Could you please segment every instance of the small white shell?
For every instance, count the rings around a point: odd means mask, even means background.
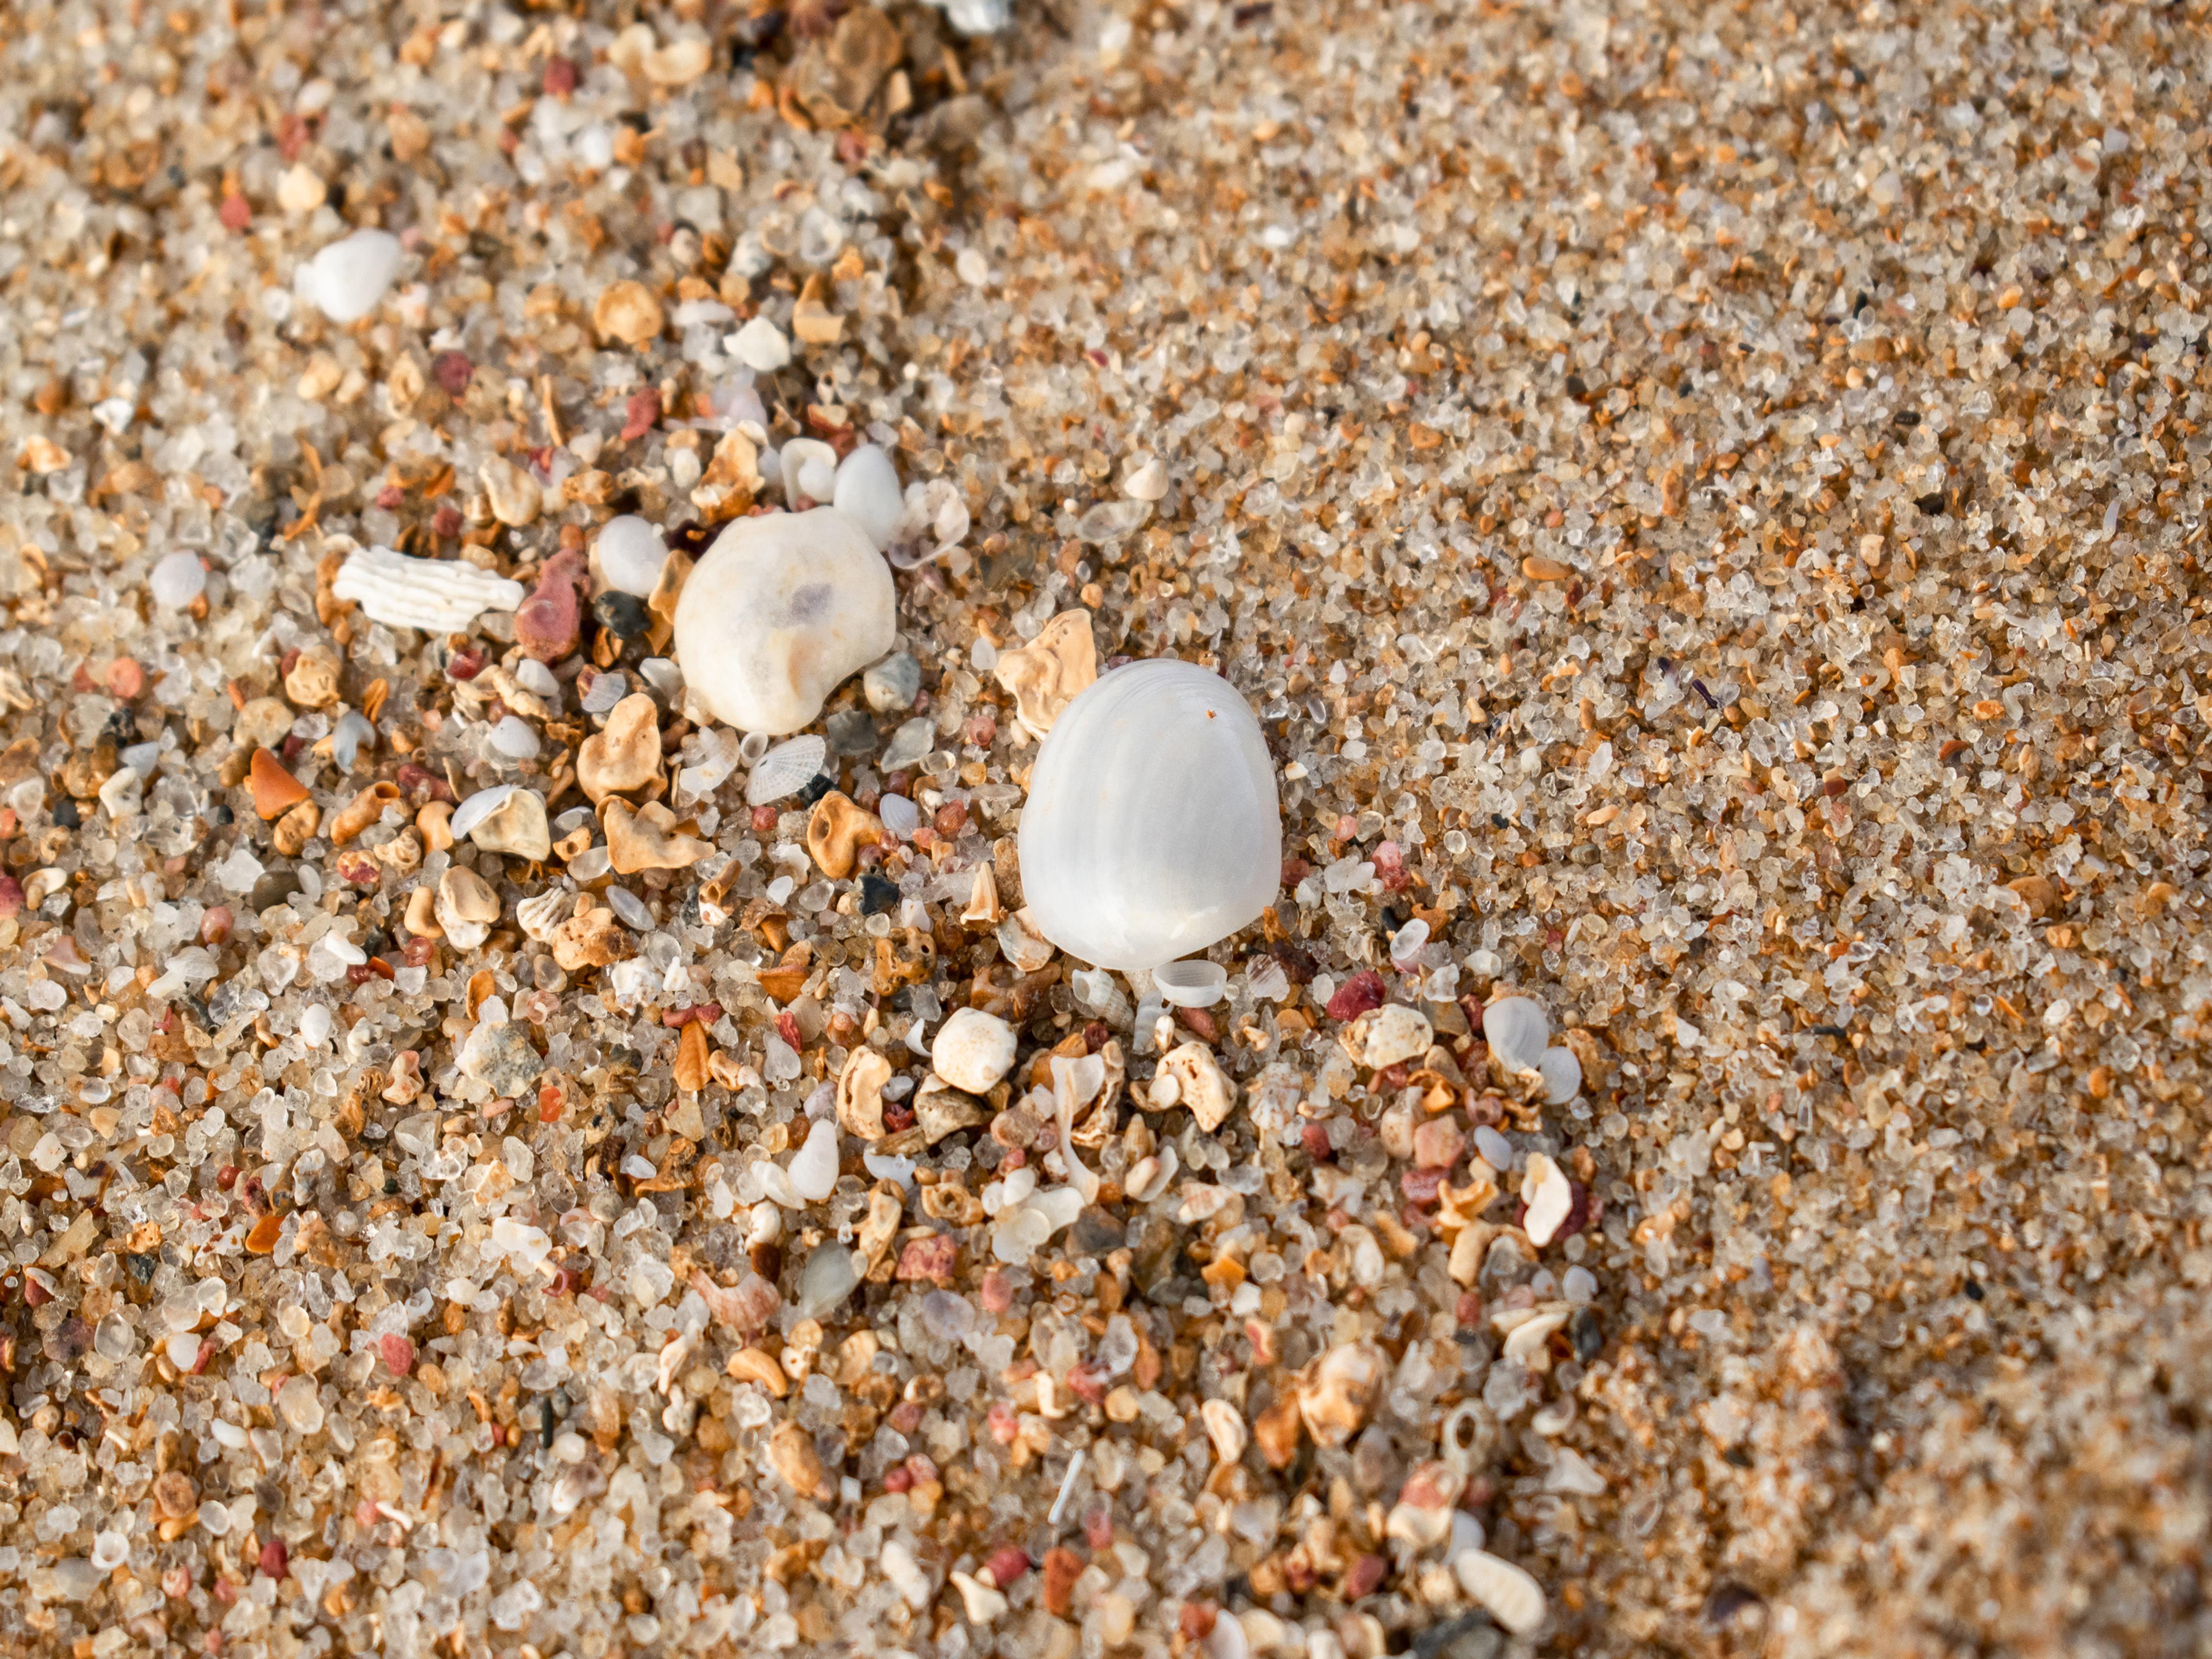
[[[1549,1156],[1540,1152],[1530,1154],[1520,1188],[1521,1200],[1527,1207],[1522,1226],[1531,1243],[1540,1248],[1549,1243],[1569,1217],[1572,1207],[1572,1189],[1567,1176]]]
[[[1164,963],[1152,971],[1152,981],[1163,1001],[1177,1006],[1206,1007],[1218,1002],[1225,993],[1227,975],[1224,967],[1200,957]]]
[[[969,1094],[982,1095],[1003,1078],[1014,1063],[1018,1044],[1013,1030],[1004,1019],[973,1007],[957,1010],[938,1033],[931,1046],[932,1067],[946,1083]]]
[[[550,943],[556,929],[568,918],[573,909],[574,895],[569,889],[557,886],[516,903],[515,918],[526,936],[541,943]]]
[[[716,719],[747,732],[786,735],[811,723],[836,685],[890,652],[896,639],[896,593],[889,567],[860,526],[833,507],[798,514],[775,514],[737,520],[723,531],[684,583],[674,618],[675,648],[688,688]]]
[[[1509,1632],[1516,1635],[1526,1635],[1541,1624],[1547,1611],[1546,1596],[1536,1581],[1522,1569],[1478,1548],[1462,1551],[1453,1561],[1454,1571],[1464,1589]]]
[[[1540,1066],[1550,1036],[1549,1022],[1541,1006],[1529,997],[1510,996],[1492,1002],[1483,1011],[1483,1032],[1493,1054],[1509,1072],[1518,1072]]]
[[[1571,1101],[1580,1092],[1583,1079],[1580,1063],[1573,1051],[1563,1046],[1547,1048],[1540,1059],[1538,1069],[1544,1080],[1548,1103],[1558,1105]]]
[[[397,236],[378,228],[359,229],[325,246],[301,269],[299,290],[335,323],[349,324],[368,314],[381,300],[403,262],[404,248]]]
[[[1045,937],[1081,961],[1121,970],[1146,969],[1202,950],[1256,920],[1277,891],[1281,867],[1281,827],[1273,763],[1253,713],[1226,680],[1190,663],[1158,659],[1114,670],[1080,694],[1060,713],[1038,756],[1018,836],[1024,892]]]
[[[386,626],[410,628],[433,634],[465,631],[487,610],[513,611],[526,597],[522,585],[464,562],[415,558],[381,546],[357,550],[345,559],[332,582],[335,597],[359,604],[373,620]]]
[[[770,805],[795,793],[820,772],[828,749],[824,738],[811,734],[795,738],[767,750],[757,759],[747,779],[746,800],[749,806]]]

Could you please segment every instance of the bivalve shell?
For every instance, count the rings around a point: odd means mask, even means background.
[[[1283,846],[1273,764],[1252,710],[1225,679],[1189,663],[1158,659],[1127,665],[1102,678],[1060,711],[1038,757],[1018,832],[1024,894],[1044,937],[1074,957],[1103,968],[1146,970],[1204,949],[1256,920],[1277,892]]]
[[[1453,1569],[1463,1589],[1505,1629],[1515,1635],[1527,1635],[1541,1624],[1547,1613],[1546,1596],[1536,1581],[1522,1568],[1476,1547],[1462,1551],[1453,1560]]]

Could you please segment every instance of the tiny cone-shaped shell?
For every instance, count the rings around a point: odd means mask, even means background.
[[[1253,712],[1227,680],[1193,664],[1161,659],[1128,665],[1102,677],[1060,712],[1036,763],[1018,833],[1024,892],[1044,938],[1086,963],[1118,970],[1148,969],[1204,949],[1258,919],[1279,888],[1283,847],[1273,764]]]
[[[837,684],[890,651],[896,637],[896,593],[889,567],[863,530],[834,507],[797,514],[775,514],[737,520],[726,528],[689,576],[676,607],[673,644],[688,687],[717,719],[747,732],[783,736],[811,723]]]

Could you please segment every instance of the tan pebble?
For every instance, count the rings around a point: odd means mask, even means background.
[[[479,469],[479,477],[484,487],[494,518],[502,524],[513,527],[526,526],[536,521],[543,508],[543,490],[534,477],[503,456],[489,457]]]
[[[416,830],[422,837],[426,850],[432,853],[447,850],[454,844],[449,824],[453,809],[451,804],[444,801],[433,801],[425,805],[417,814],[415,822]]]
[[[726,1364],[726,1374],[738,1382],[755,1383],[777,1399],[786,1397],[788,1385],[781,1367],[775,1358],[758,1348],[746,1347],[732,1352]]]
[[[338,700],[340,672],[337,662],[319,652],[302,651],[283,678],[286,694],[298,708],[314,709],[329,707]]]
[[[361,790],[353,801],[334,816],[330,837],[334,847],[344,846],[379,821],[386,806],[399,799],[401,793],[397,784],[388,781],[380,781]]]
[[[70,465],[70,458],[68,452],[42,434],[34,434],[26,440],[19,457],[19,465],[35,474],[43,476],[63,471]]]
[[[312,800],[302,800],[286,811],[277,821],[272,835],[272,843],[277,852],[287,856],[296,856],[313,836],[319,824],[320,810]]]
[[[706,1026],[702,1021],[693,1018],[682,1027],[673,1069],[674,1079],[678,1089],[693,1093],[703,1087],[708,1078],[708,1045]]]
[[[690,36],[670,42],[645,54],[641,64],[645,77],[657,85],[673,88],[686,85],[703,76],[712,63],[712,45],[702,37]]]
[[[600,293],[593,309],[593,325],[600,337],[636,347],[659,335],[664,324],[664,310],[657,295],[643,283],[631,279],[615,282]]]
[[[1254,1437],[1269,1467],[1278,1469],[1285,1468],[1295,1456],[1304,1431],[1297,1395],[1285,1395],[1261,1413],[1253,1424]]]
[[[1524,558],[1522,567],[1523,575],[1530,580],[1547,582],[1564,581],[1574,574],[1572,567],[1555,560],[1540,556],[1530,556]]]
[[[604,729],[585,738],[576,753],[577,781],[596,806],[611,794],[622,794],[648,787],[659,774],[662,754],[657,707],[650,695],[634,693],[620,700],[608,714]]]
[[[424,885],[416,888],[410,896],[404,916],[404,926],[410,934],[432,939],[441,938],[444,931],[435,918],[436,890],[433,886]]]
[[[823,285],[822,276],[818,272],[810,276],[793,312],[792,331],[800,341],[813,344],[834,343],[842,338],[844,319],[830,312],[821,296]]]
[[[279,204],[288,214],[302,215],[312,212],[325,203],[327,193],[326,183],[305,163],[295,163],[282,175],[278,183],[277,196]]]
[[[769,1440],[769,1456],[775,1471],[795,1491],[809,1498],[821,1493],[827,1483],[823,1468],[811,1437],[798,1422],[787,1420],[781,1424]]]

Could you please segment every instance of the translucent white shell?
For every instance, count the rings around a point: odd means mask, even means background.
[[[369,547],[349,554],[332,582],[336,597],[359,604],[372,619],[386,626],[410,628],[433,634],[465,631],[485,610],[513,611],[522,603],[526,592],[521,584],[463,562],[415,558],[384,547]]]
[[[1483,1034],[1494,1055],[1510,1071],[1522,1071],[1540,1066],[1551,1035],[1548,1019],[1540,1005],[1528,997],[1508,996],[1488,1004],[1482,1015]]]
[[[1273,768],[1257,721],[1241,696],[1220,676],[1177,659],[1157,659],[1129,665],[1105,675],[1066,707],[1041,749],[1018,830],[1024,895],[1044,937],[1080,960],[1118,970],[1148,969],[1203,949],[1256,920],[1276,892],[1281,871],[1281,828]]]
[[[1479,1548],[1462,1550],[1452,1563],[1462,1588],[1501,1625],[1514,1635],[1525,1635],[1541,1624],[1547,1607],[1541,1588],[1525,1570]]]
[[[896,594],[890,568],[860,526],[834,507],[798,514],[775,514],[737,520],[726,528],[687,579],[678,604],[674,623],[675,650],[688,687],[718,720],[743,730],[783,736],[811,723],[837,684],[890,651],[896,639]]]

